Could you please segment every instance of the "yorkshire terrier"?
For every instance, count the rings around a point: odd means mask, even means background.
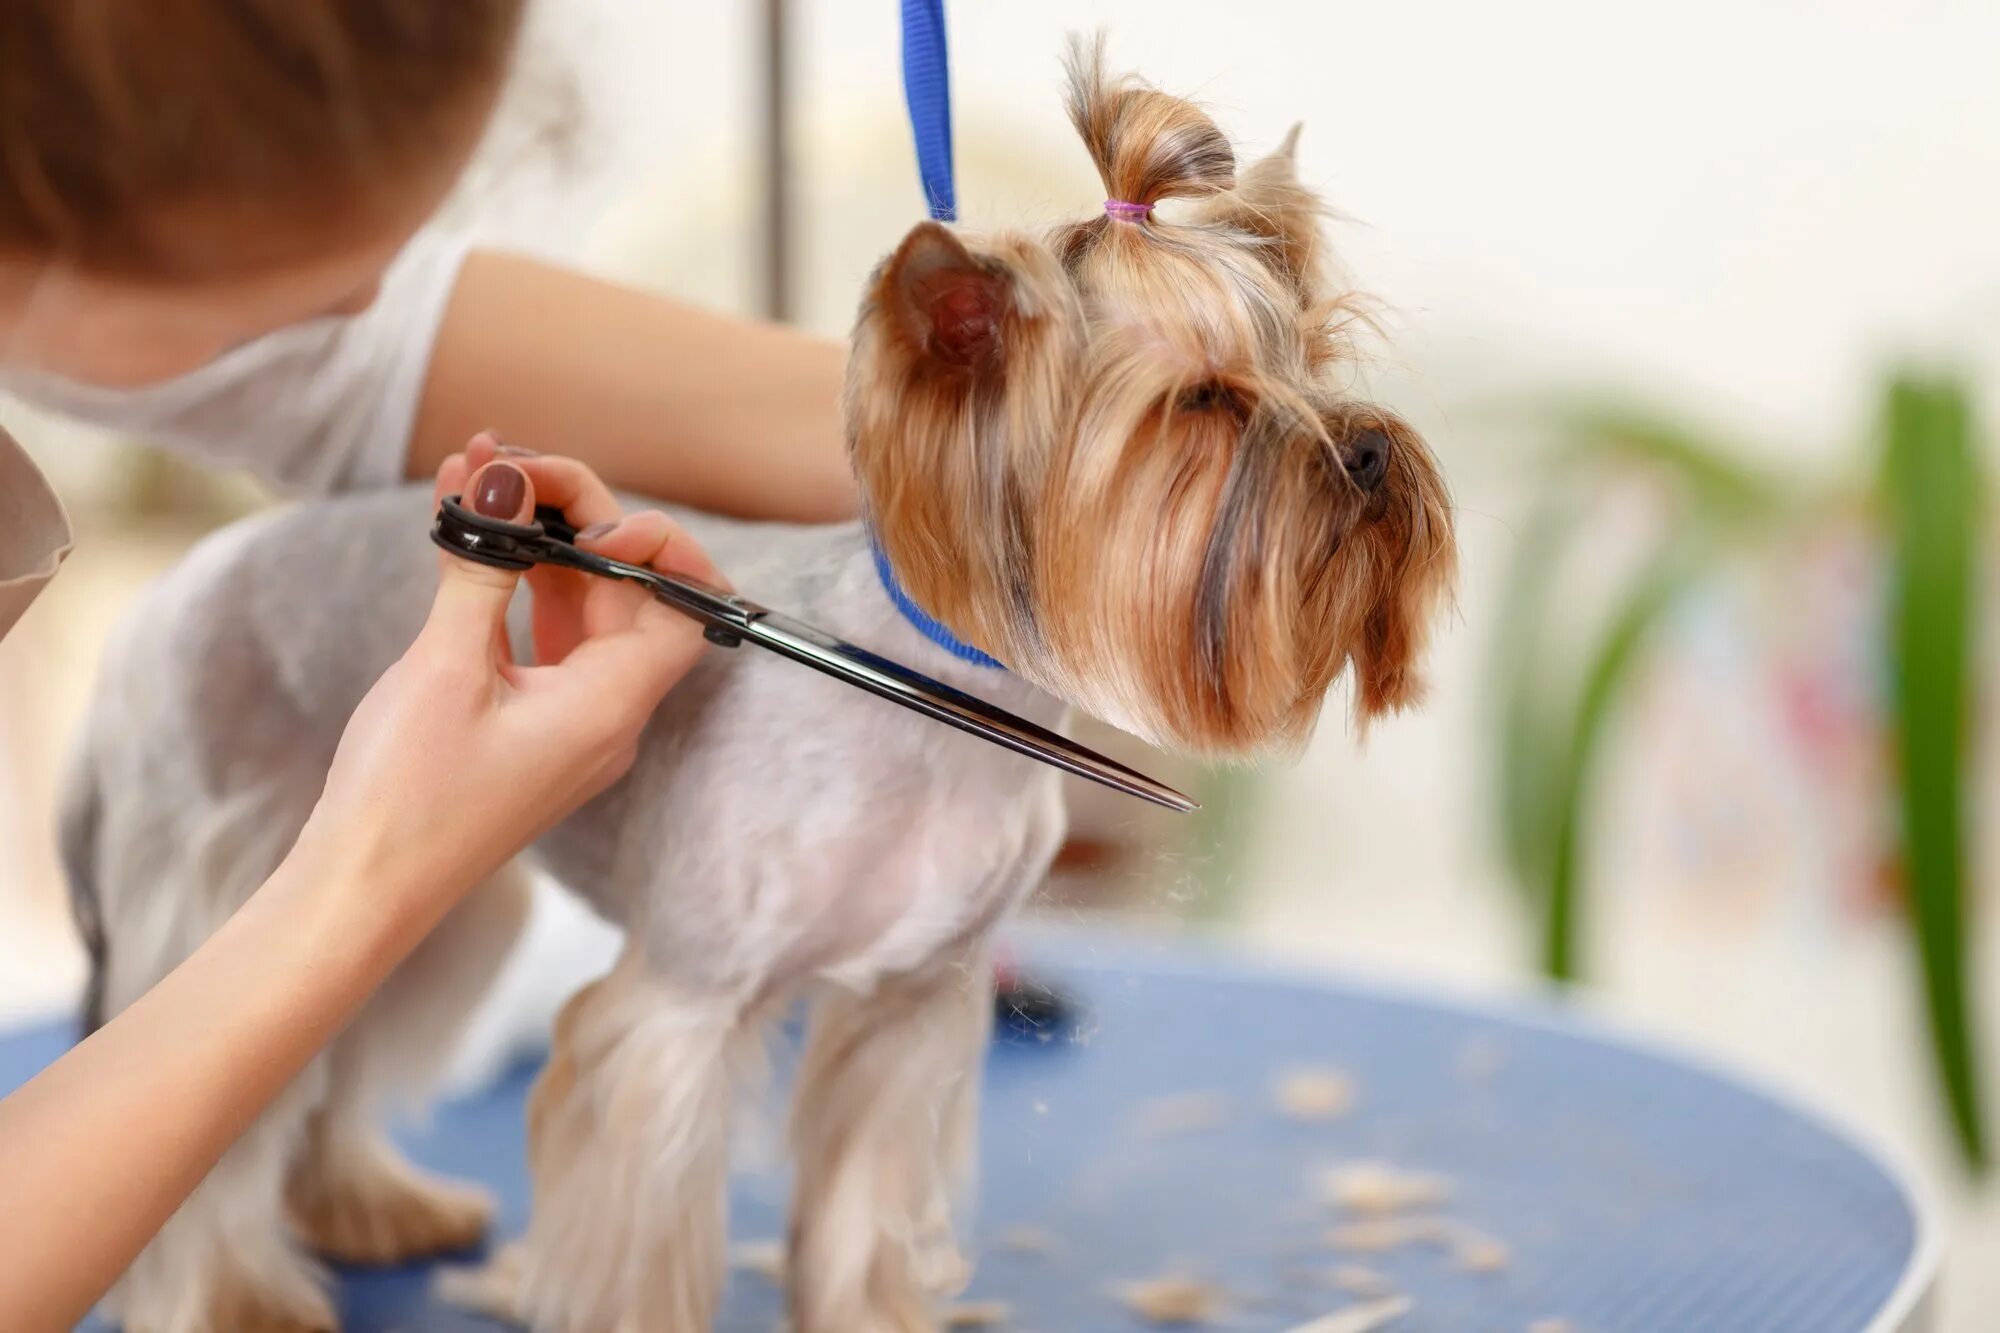
[[[1291,143],[1239,173],[1228,140],[1199,108],[1136,81],[1107,77],[1095,50],[1071,58],[1069,110],[1111,196],[1103,212],[1037,236],[918,225],[871,277],[854,335],[845,413],[866,523],[803,529],[686,516],[687,527],[745,592],[1052,726],[1074,705],[1164,746],[1249,755],[1300,741],[1344,669],[1359,722],[1418,699],[1420,652],[1455,569],[1452,509],[1430,451],[1399,417],[1343,394],[1345,298],[1321,249],[1321,202],[1295,178]],[[696,1333],[709,1327],[725,1277],[725,1183],[732,1104],[753,1078],[771,1019],[802,998],[811,1004],[789,1135],[797,1169],[787,1268],[793,1327],[803,1333],[895,1333],[936,1328],[935,1303],[965,1280],[951,1225],[990,1021],[988,935],[1045,873],[1064,825],[1054,772],[759,653],[712,651],[656,713],[629,777],[540,841],[537,861],[627,934],[620,961],[566,1004],[528,1111],[535,1209],[527,1235],[460,1290],[540,1330]],[[307,819],[348,712],[414,635],[430,598],[427,493],[411,490],[331,501],[219,532],[143,599],[109,653],[63,817],[65,853],[104,1008],[127,1005],[189,953],[273,868]],[[415,1095],[495,971],[525,918],[526,876],[511,868],[465,902],[223,1161],[124,1277],[110,1304],[135,1333],[334,1328],[315,1260],[392,1262],[461,1249],[483,1234],[488,1210],[477,1192],[423,1176],[374,1127],[385,1094]],[[919,631],[898,603],[912,603],[1004,669]]]

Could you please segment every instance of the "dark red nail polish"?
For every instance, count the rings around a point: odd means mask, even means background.
[[[519,469],[509,464],[494,462],[483,468],[476,479],[473,508],[480,515],[505,521],[515,521],[520,517],[526,497],[526,477]]]
[[[593,540],[601,538],[615,529],[619,525],[617,520],[592,524],[578,533],[578,540]]]

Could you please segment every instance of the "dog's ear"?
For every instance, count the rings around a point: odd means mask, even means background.
[[[994,363],[1002,351],[1006,319],[1012,304],[1012,284],[1004,267],[974,255],[947,227],[935,222],[924,222],[910,232],[890,260],[884,294],[894,309],[897,326],[920,354],[941,365],[979,370]]]
[[[1199,220],[1226,224],[1268,241],[1273,262],[1298,290],[1308,304],[1324,297],[1327,285],[1321,252],[1321,224],[1327,210],[1318,196],[1299,182],[1296,167],[1296,149],[1302,126],[1295,124],[1276,149],[1241,172],[1234,189],[1203,202],[1197,214]]]

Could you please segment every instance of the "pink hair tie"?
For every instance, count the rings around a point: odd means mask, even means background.
[[[1153,210],[1153,205],[1144,203],[1138,203],[1108,198],[1104,203],[1105,212],[1112,217],[1133,220],[1143,219],[1149,216]]]

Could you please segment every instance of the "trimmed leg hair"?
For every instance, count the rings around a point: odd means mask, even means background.
[[[529,1100],[529,1157],[536,1201],[527,1237],[480,1271],[450,1277],[443,1291],[456,1302],[512,1317],[549,1333],[709,1333],[726,1275],[726,1192],[731,1111],[737,1090],[762,1061],[762,1021],[737,998],[686,987],[644,973],[642,961],[629,950],[612,972],[571,998],[556,1023],[550,1058]]]
[[[979,1081],[991,1020],[991,982],[983,949],[971,948],[918,974],[885,980],[868,994],[832,990],[818,998],[793,1097],[790,1134],[797,1163],[789,1247],[790,1304],[795,1333],[927,1333],[937,1327],[935,1302],[961,1291],[970,1273],[954,1237],[954,1214],[968,1177],[975,1136]]]

